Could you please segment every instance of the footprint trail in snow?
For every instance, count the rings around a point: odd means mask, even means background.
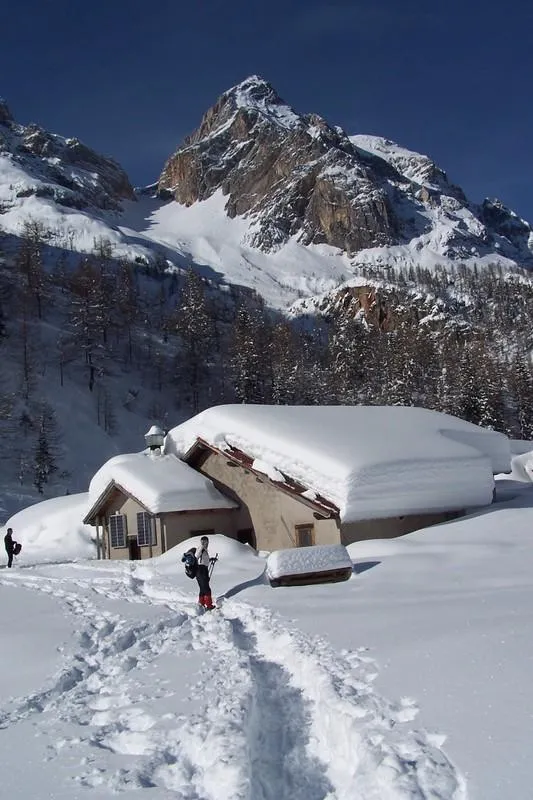
[[[3,578],[2,583],[52,595],[74,616],[77,633],[75,646],[64,647],[62,671],[37,692],[0,705],[0,735],[25,720],[31,722],[37,734],[47,739],[49,759],[65,765],[71,789],[119,793],[146,788],[150,798],[176,798],[180,800],[419,800],[463,800],[468,796],[462,779],[441,748],[441,740],[412,725],[418,709],[409,698],[394,705],[374,692],[375,665],[364,650],[340,653],[323,640],[307,636],[267,610],[229,599],[218,611],[201,615],[192,600],[143,569],[125,567],[108,574],[103,570],[32,570]],[[68,784],[58,797],[70,797]]]

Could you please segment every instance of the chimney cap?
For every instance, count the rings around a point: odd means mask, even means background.
[[[152,452],[158,450],[160,451],[164,444],[165,435],[163,431],[160,427],[156,425],[152,425],[148,432],[144,436],[147,446]]]

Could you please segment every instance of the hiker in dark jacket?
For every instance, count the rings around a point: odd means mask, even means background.
[[[8,557],[8,562],[7,566],[11,569],[13,559],[15,542],[12,537],[12,528],[8,528],[6,534],[4,538],[5,549]]]
[[[197,575],[196,575],[199,587],[199,604],[203,606],[207,609],[214,609],[210,585],[209,572],[209,567],[216,559],[209,558],[208,547],[209,541],[207,537],[203,536],[199,547],[196,552],[196,556],[198,564]]]

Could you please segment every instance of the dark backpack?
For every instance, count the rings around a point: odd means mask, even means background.
[[[198,569],[198,562],[195,554],[195,550],[191,549],[185,553],[182,557],[182,561],[185,565],[185,573],[188,577],[192,579],[196,578],[197,573]]]
[[[20,553],[22,549],[22,545],[18,542],[14,541],[13,544],[13,553],[14,555],[18,555]]]

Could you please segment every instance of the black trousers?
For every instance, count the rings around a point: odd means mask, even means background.
[[[10,551],[7,552],[8,558],[8,562],[7,567],[11,568],[12,567],[13,557],[13,553],[12,551],[8,552]]]
[[[209,579],[209,571],[207,566],[203,565],[199,565],[197,573],[197,580],[199,588],[199,595],[211,594],[211,591]]]

